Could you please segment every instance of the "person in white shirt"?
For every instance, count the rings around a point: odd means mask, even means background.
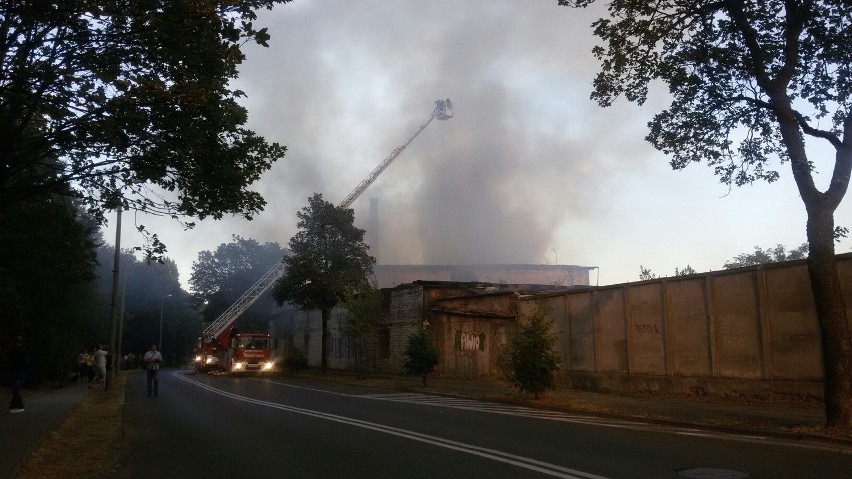
[[[95,383],[102,383],[105,381],[106,373],[107,351],[104,350],[103,346],[99,345],[97,350],[94,353],[94,357],[96,370],[96,374]]]
[[[149,351],[146,352],[143,358],[144,363],[146,367],[147,379],[147,390],[148,396],[152,396],[152,391],[154,396],[158,396],[158,373],[162,357],[161,353],[157,349],[157,344],[152,344]]]

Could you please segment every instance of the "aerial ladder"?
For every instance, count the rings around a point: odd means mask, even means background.
[[[268,271],[233,304],[206,328],[202,331],[202,339],[204,344],[199,344],[199,349],[207,349],[206,345],[216,342],[225,347],[236,320],[286,272],[287,267],[285,257]],[[341,208],[349,208],[354,202],[405,149],[434,119],[445,120],[453,118],[453,107],[450,99],[435,101],[436,106],[430,115],[406,141],[396,148],[337,206]],[[215,348],[217,344],[211,344]]]

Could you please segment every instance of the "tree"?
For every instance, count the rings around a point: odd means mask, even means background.
[[[152,343],[159,343],[160,332],[159,325],[162,317],[162,343],[158,345],[168,365],[185,364],[200,332],[201,317],[191,301],[191,296],[182,289],[176,263],[167,257],[159,261],[140,261],[131,248],[120,251],[121,277],[119,285],[120,304],[124,304],[122,352],[144,353]],[[98,315],[99,329],[87,338],[89,343],[107,343],[109,338],[109,305],[112,286],[112,271],[114,250],[112,244],[98,248],[99,267],[96,283],[103,309]]]
[[[652,273],[651,268],[646,268],[642,265],[640,265],[640,269],[639,280],[642,281],[657,279],[656,274]],[[691,267],[688,263],[682,270],[675,266],[674,277],[682,276],[686,276],[696,274],[696,271]]]
[[[51,195],[47,201],[23,201],[0,208],[0,312],[0,342],[5,348],[16,335],[22,335],[32,355],[29,367],[29,381],[35,385],[48,374],[53,373],[61,366],[69,366],[84,343],[85,339],[93,333],[100,310],[97,293],[94,283],[96,267],[95,245],[101,240],[100,233],[84,210],[73,199],[59,195]]]
[[[255,28],[256,10],[291,0],[202,0],[194,2],[133,2],[110,0],[95,2],[49,2],[22,0],[3,2],[0,8],[2,65],[0,75],[0,209],[29,199],[43,202],[56,195],[77,198],[99,225],[104,222],[104,212],[117,206],[180,219],[190,217],[219,219],[228,212],[250,218],[265,206],[262,196],[247,188],[285,154],[285,148],[265,140],[243,126],[247,120],[247,110],[236,102],[244,93],[229,86],[245,56],[240,48],[250,40],[266,47],[270,37],[266,28]],[[154,234],[148,251],[163,252],[162,245]]]
[[[516,330],[506,346],[501,357],[501,368],[509,381],[521,391],[534,394],[535,399],[547,389],[553,387],[554,375],[560,368],[561,359],[555,349],[556,334],[552,332],[553,320],[549,314],[549,309],[543,304],[539,304],[530,315],[520,315]]]
[[[829,427],[852,428],[852,341],[835,260],[834,239],[847,229],[835,226],[833,214],[848,190],[852,161],[852,3],[822,0],[784,0],[699,2],[683,0],[632,0],[607,3],[610,18],[601,19],[592,24],[605,45],[592,50],[603,65],[594,82],[592,97],[602,106],[609,106],[621,95],[641,105],[647,98],[650,83],[660,80],[668,85],[673,103],[649,122],[648,142],[671,157],[671,167],[681,169],[692,163],[708,163],[724,184],[740,186],[762,180],[773,182],[780,176],[773,163],[788,164],[807,212],[808,270],[821,330],[825,377],[826,416]],[[805,140],[831,148],[834,154],[829,185],[822,192],[813,181],[817,165],[832,162],[830,158],[811,159]],[[595,0],[558,0],[559,5],[588,6]]]
[[[422,376],[423,387],[427,387],[427,378],[428,374],[432,373],[439,360],[439,353],[433,344],[427,332],[426,325],[411,335],[408,339],[405,354],[407,358],[404,364],[404,369],[407,373],[418,376]]]
[[[786,261],[805,259],[808,253],[808,244],[804,243],[798,247],[787,252],[785,247],[779,243],[774,249],[762,249],[758,246],[754,246],[754,252],[741,254],[724,263],[724,268],[729,269],[755,265]]]
[[[639,277],[640,281],[644,281],[649,280],[656,279],[656,275],[652,272],[650,268],[646,268],[642,265],[640,265],[640,273]]]
[[[255,240],[234,235],[232,243],[221,243],[215,252],[203,251],[199,253],[197,261],[193,262],[193,270],[189,282],[193,291],[196,305],[203,313],[205,321],[213,321],[253,286],[255,282],[284,257],[285,252],[278,243],[269,243],[261,244]],[[243,330],[254,330],[267,323],[269,311],[275,307],[275,300],[269,295],[265,295],[240,316],[240,320],[243,325]]]
[[[347,313],[345,325],[342,332],[347,336],[355,341],[355,345],[357,368],[360,377],[365,368],[365,358],[367,350],[367,339],[377,331],[382,309],[382,295],[375,285],[363,280],[358,286],[357,289],[348,293],[346,300]]]
[[[685,265],[687,266],[682,269],[678,269],[676,266],[674,276],[686,276],[694,274],[696,274],[696,271],[690,266],[692,265]]]
[[[272,293],[279,305],[289,301],[306,309],[320,310],[322,315],[321,369],[323,373],[327,372],[328,335],[328,322],[333,308],[344,301],[371,273],[376,259],[368,255],[368,247],[363,241],[365,231],[354,227],[354,210],[337,207],[323,199],[321,194],[315,194],[308,199],[309,205],[301,210],[297,215],[299,219],[297,226],[299,230],[289,243],[291,254],[284,259],[288,269],[273,287]]]

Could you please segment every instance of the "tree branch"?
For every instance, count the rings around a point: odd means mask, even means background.
[[[771,80],[767,74],[764,53],[757,39],[757,33],[749,23],[743,10],[741,0],[725,0],[725,3],[727,11],[743,38],[745,44],[750,54],[750,69],[755,78],[762,87],[768,90],[771,86]]]
[[[808,123],[806,118],[800,113],[797,111],[791,110],[803,132],[811,136],[824,139],[828,141],[837,149],[843,147],[843,142],[834,134],[830,132],[811,127]]]
[[[825,139],[836,148],[842,148],[843,142],[836,135],[829,131],[818,129],[813,127],[807,122],[807,118],[799,112],[791,109],[791,111],[795,118],[799,126],[805,134],[818,138]],[[733,101],[744,101],[765,109],[776,111],[776,109],[771,103],[761,100],[743,95],[738,95],[729,98]]]
[[[774,86],[778,88],[784,88],[785,90],[796,70],[799,58],[800,41],[799,37],[804,28],[805,20],[808,16],[812,2],[809,1],[800,7],[792,0],[785,0],[786,17],[785,40],[784,52],[785,58],[784,64],[777,76],[773,81]]]

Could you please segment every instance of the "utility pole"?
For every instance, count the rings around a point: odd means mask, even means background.
[[[169,294],[162,297],[161,300],[160,322],[159,325],[159,336],[157,346],[158,350],[160,350],[162,355],[162,333],[163,325],[164,307],[164,303],[165,299],[172,296],[172,294]]]
[[[112,367],[108,369],[104,382],[104,390],[110,390],[113,376],[116,372],[116,332],[117,328],[118,298],[118,288],[120,265],[120,247],[121,225],[121,213],[122,209],[120,203],[117,207],[116,234],[113,275],[111,301],[111,315],[110,344],[107,352],[113,356],[110,362]]]

